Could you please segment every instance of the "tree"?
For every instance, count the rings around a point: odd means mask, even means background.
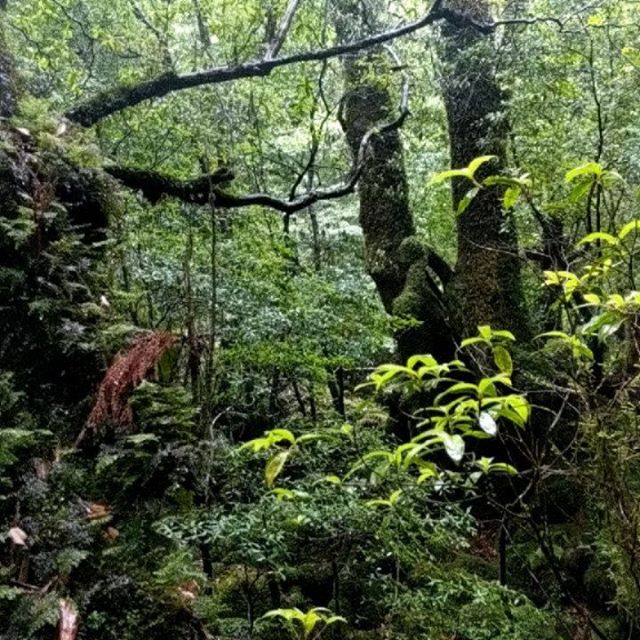
[[[408,188],[399,128],[408,113],[407,96],[408,87],[403,85],[400,111],[394,120],[390,85],[392,65],[386,59],[390,52],[380,49],[368,54],[353,54],[343,58],[346,91],[341,104],[341,123],[354,159],[363,156],[363,167],[359,182],[360,224],[363,230],[366,268],[375,283],[384,306],[388,313],[418,322],[419,326],[400,330],[397,334],[400,355],[406,357],[419,351],[446,358],[452,351],[451,331],[447,324],[441,293],[451,275],[449,267],[435,252],[422,246],[416,235],[408,198]],[[341,41],[367,36],[354,30],[376,29],[377,15],[362,2],[340,2],[333,5],[336,28]]]
[[[636,637],[640,622],[637,416],[640,307],[637,280],[638,131],[635,105],[640,65],[640,30],[630,1],[358,0],[35,0],[0,2],[4,10],[0,70],[0,503],[0,636],[34,640],[66,633],[103,640],[282,637],[272,617],[298,620],[297,635],[328,635],[320,623],[346,619],[340,637],[442,637],[565,640],[591,633],[602,640]],[[517,448],[507,465],[496,437]],[[545,299],[530,323],[526,301]],[[525,339],[540,319],[548,335]],[[403,417],[390,430],[389,406]]]
[[[332,187],[319,189],[286,200],[259,193],[236,197],[217,185],[234,177],[228,170],[190,181],[178,181],[145,169],[116,167],[107,169],[125,184],[142,191],[153,202],[166,193],[191,203],[208,204],[212,187],[217,208],[266,206],[290,215],[319,201],[343,197],[360,185],[360,222],[364,233],[366,264],[388,313],[415,323],[397,332],[401,355],[423,350],[443,356],[450,354],[456,338],[472,333],[481,322],[505,326],[525,335],[528,323],[521,296],[517,239],[501,207],[498,193],[493,188],[480,191],[458,222],[458,260],[454,271],[433,249],[420,245],[408,203],[407,185],[398,130],[408,115],[407,86],[403,87],[399,114],[393,119],[390,88],[367,78],[370,67],[391,70],[397,61],[389,62],[385,43],[439,21],[444,22],[442,56],[448,71],[443,87],[449,122],[452,166],[464,166],[483,151],[504,157],[507,133],[503,97],[491,63],[491,38],[496,26],[484,2],[474,7],[438,1],[419,20],[402,27],[385,31],[377,19],[377,11],[363,3],[341,5],[336,22],[339,44],[299,54],[280,55],[300,5],[291,1],[263,58],[254,62],[211,68],[197,73],[179,74],[172,71],[135,85],[106,90],[66,111],[67,117],[88,126],[147,99],[196,86],[226,83],[243,78],[266,75],[278,67],[343,56],[347,91],[341,107],[341,118],[354,161],[346,179]],[[454,182],[454,210],[466,194],[466,184]],[[350,16],[356,19],[359,29],[345,28]]]
[[[512,221],[504,212],[499,191],[494,188],[480,189],[457,219],[458,255],[454,275],[447,292],[448,304],[456,325],[462,334],[469,335],[482,323],[511,330],[523,338],[528,336],[529,321],[524,304],[520,275],[521,263],[516,232]],[[452,168],[466,167],[477,157],[491,155],[496,156],[496,162],[478,172],[478,179],[491,173],[498,173],[505,165],[509,129],[506,97],[498,82],[493,38],[474,27],[447,21],[441,26],[442,39],[440,54],[443,65],[442,87],[448,120],[451,164]],[[453,11],[469,17],[475,22],[488,23],[491,19],[489,3],[484,1],[460,2],[455,0],[446,4]],[[453,207],[456,212],[472,187],[465,178],[453,178]]]
[[[377,132],[393,111],[388,81],[390,65],[385,61],[385,51],[380,50],[365,54],[345,56],[343,64],[347,89],[342,106],[342,123],[353,155],[357,157],[368,134],[372,140],[365,152],[365,162],[359,185],[360,219],[364,235],[367,268],[389,313],[416,319],[421,326],[398,333],[400,354],[427,352],[442,356],[451,352],[451,345],[457,336],[471,335],[481,323],[504,327],[526,337],[529,323],[521,289],[520,258],[515,230],[503,211],[501,197],[496,189],[480,189],[457,219],[458,259],[454,270],[432,249],[423,247],[417,239],[408,200],[407,185],[399,131],[394,127]],[[475,24],[488,24],[492,21],[488,6],[481,2],[474,5],[450,3],[444,5],[441,52],[444,68],[442,85],[448,120],[452,168],[465,167],[479,156],[495,155],[498,160],[497,172],[504,164],[508,129],[504,96],[496,78],[491,35],[484,34]],[[353,37],[347,25],[361,25],[365,29],[376,29],[375,11],[361,3],[342,3],[335,9],[338,34],[344,42]],[[457,212],[471,187],[466,179],[458,178],[453,183],[453,210]]]

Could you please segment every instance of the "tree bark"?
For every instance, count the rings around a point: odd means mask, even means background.
[[[384,307],[389,314],[416,320],[416,324],[400,331],[396,334],[399,356],[403,359],[416,353],[430,353],[445,360],[453,354],[453,343],[442,300],[442,290],[449,271],[445,262],[432,255],[417,239],[409,205],[408,190],[401,139],[398,130],[389,130],[374,134],[367,149],[358,189],[360,203],[359,220],[363,232],[365,265],[376,286]],[[382,50],[378,49],[369,53],[343,56],[343,68],[346,90],[341,107],[341,121],[352,155],[358,155],[363,138],[375,127],[391,119],[394,107],[386,79],[390,73]],[[335,0],[333,7],[334,22],[340,41],[347,41],[354,36],[353,30],[360,31],[355,37],[366,37],[366,32],[375,30],[375,16],[361,3],[355,1]],[[429,268],[436,263],[440,266],[440,273]],[[376,69],[376,79],[372,78],[371,69]],[[438,285],[436,275],[442,281]]]
[[[516,232],[512,223],[503,210],[500,192],[495,188],[481,190],[457,221],[458,254],[455,274],[446,293],[447,303],[454,326],[463,335],[475,334],[479,324],[489,324],[497,328],[510,330],[523,339],[529,335],[529,325],[521,285],[521,263]],[[478,177],[498,173],[504,161],[508,135],[505,98],[497,78],[494,64],[495,53],[491,34],[485,34],[472,27],[446,22],[441,29],[440,57],[444,67],[442,86],[449,130],[451,163],[452,168],[466,167],[475,157],[494,154],[498,160],[481,168]],[[487,0],[450,0],[446,7],[458,15],[465,14],[475,21],[485,23],[492,22]],[[472,185],[467,179],[455,178],[452,187],[454,212]]]

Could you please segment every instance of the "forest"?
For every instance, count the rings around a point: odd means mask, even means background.
[[[640,638],[640,144],[640,3],[636,0],[0,0],[0,640],[631,640]]]

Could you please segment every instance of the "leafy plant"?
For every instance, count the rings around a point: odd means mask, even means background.
[[[304,612],[297,608],[283,609],[278,609],[267,612],[262,618],[279,618],[288,623],[293,632],[294,637],[306,640],[316,639],[320,637],[324,630],[333,625],[340,622],[347,623],[346,619],[341,616],[333,615],[329,609],[320,607],[316,607]]]

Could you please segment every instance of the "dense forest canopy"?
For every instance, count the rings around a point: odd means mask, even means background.
[[[637,280],[640,180],[640,25],[634,0],[0,0],[0,636],[1,640],[274,639],[417,640],[620,640],[640,637],[640,475],[638,437],[640,298]]]

